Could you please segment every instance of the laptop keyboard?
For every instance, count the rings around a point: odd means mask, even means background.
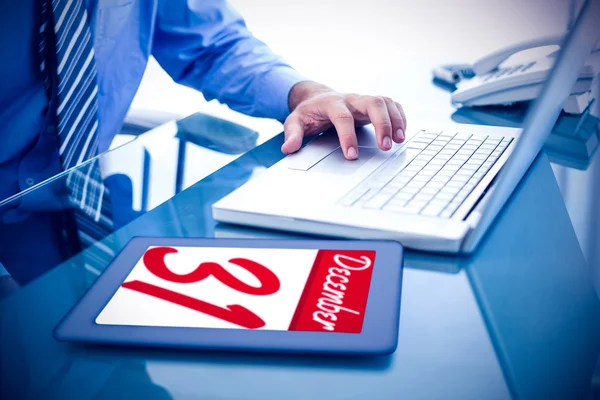
[[[450,218],[498,159],[511,142],[511,138],[497,137],[489,137],[485,135],[433,133],[419,133],[402,152],[391,157],[356,187],[339,200],[338,204],[354,207],[362,207],[370,209],[380,209],[391,212],[407,213]]]

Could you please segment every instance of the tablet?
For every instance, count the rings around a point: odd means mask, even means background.
[[[55,328],[54,337],[61,341],[136,346],[154,346],[196,349],[295,353],[390,354],[396,349],[398,336],[403,256],[403,246],[393,241],[347,240],[286,240],[167,238],[136,237],[129,242],[105,271]]]

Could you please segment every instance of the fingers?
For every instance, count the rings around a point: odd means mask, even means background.
[[[301,147],[304,135],[304,129],[300,120],[297,115],[291,114],[286,120],[284,124],[284,133],[285,139],[281,149],[284,154],[290,154],[298,151]]]
[[[332,94],[328,97],[320,97],[312,103],[306,103],[304,108],[295,110],[286,120],[284,124],[285,140],[281,151],[287,155],[298,151],[302,145],[303,137],[307,134],[312,134],[323,129],[328,129],[332,123],[337,132],[340,141],[340,145],[346,158],[350,160],[358,158],[358,146],[355,128],[356,124],[372,123],[375,129],[378,145],[384,151],[392,148],[392,142],[401,143],[405,140],[405,135],[407,124],[406,117],[401,105],[386,97]]]
[[[385,100],[381,97],[361,96],[354,99],[352,106],[360,113],[367,115],[375,129],[378,145],[383,150],[389,150],[392,146],[392,134],[394,126],[392,120],[392,116],[389,111]],[[397,126],[398,124],[398,115],[394,113],[394,119]]]
[[[356,135],[353,115],[350,111],[342,102],[337,102],[326,109],[327,116],[333,124],[337,132],[340,141],[340,145],[343,151],[345,156],[348,160],[352,160],[358,158],[358,145]]]
[[[328,103],[323,109],[324,116],[334,125],[340,141],[340,145],[346,158],[352,160],[358,158],[358,147],[354,124],[354,119],[352,114],[343,102]],[[285,139],[281,149],[284,154],[290,154],[298,151],[301,147],[303,138],[306,132],[302,119],[298,113],[292,113],[286,120],[284,124],[284,131]]]
[[[407,122],[406,114],[405,113],[402,106],[397,102],[393,102],[400,113],[403,121],[403,136],[404,140],[406,138]]]
[[[403,117],[403,112],[401,108],[402,107],[398,108],[399,104],[388,98],[384,98],[386,105],[390,118],[392,125],[392,138],[396,143],[400,143],[404,140],[405,134],[405,117]]]
[[[392,146],[392,123],[386,103],[381,97],[372,97],[374,98],[364,97],[365,101],[367,102],[366,111],[375,129],[377,139],[379,147],[383,150],[389,150]]]

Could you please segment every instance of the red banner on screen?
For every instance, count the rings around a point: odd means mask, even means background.
[[[361,250],[320,250],[317,254],[311,273],[289,328],[289,330],[355,333],[361,333],[372,273],[375,257],[375,251]]]

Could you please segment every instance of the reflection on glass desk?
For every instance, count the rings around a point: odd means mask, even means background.
[[[472,257],[446,256],[409,251],[406,255],[397,352],[387,357],[355,358],[266,355],[73,345],[54,341],[51,330],[109,264],[108,252],[118,253],[133,236],[230,237],[286,237],[280,233],[216,224],[211,215],[211,205],[281,159],[282,134],[254,147],[249,133],[248,149],[238,150],[239,138],[213,137],[208,129],[191,141],[173,122],[100,156],[118,223],[106,237],[84,251],[46,231],[32,230],[33,221],[61,209],[65,174],[1,204],[0,215],[25,218],[26,223],[3,222],[2,228],[14,233],[1,244],[42,264],[5,265],[22,286],[0,302],[0,398],[93,399],[141,398],[150,399],[227,398],[243,399],[366,398],[386,399],[415,398],[584,398],[589,392],[600,350],[600,302],[592,284],[591,271],[584,258],[547,156],[540,155],[478,250]],[[43,250],[50,247],[61,250],[55,258],[48,258]],[[136,186],[145,180],[146,186],[137,201]],[[86,260],[101,260],[99,268],[90,268]],[[185,157],[181,157],[181,141],[186,143]]]

